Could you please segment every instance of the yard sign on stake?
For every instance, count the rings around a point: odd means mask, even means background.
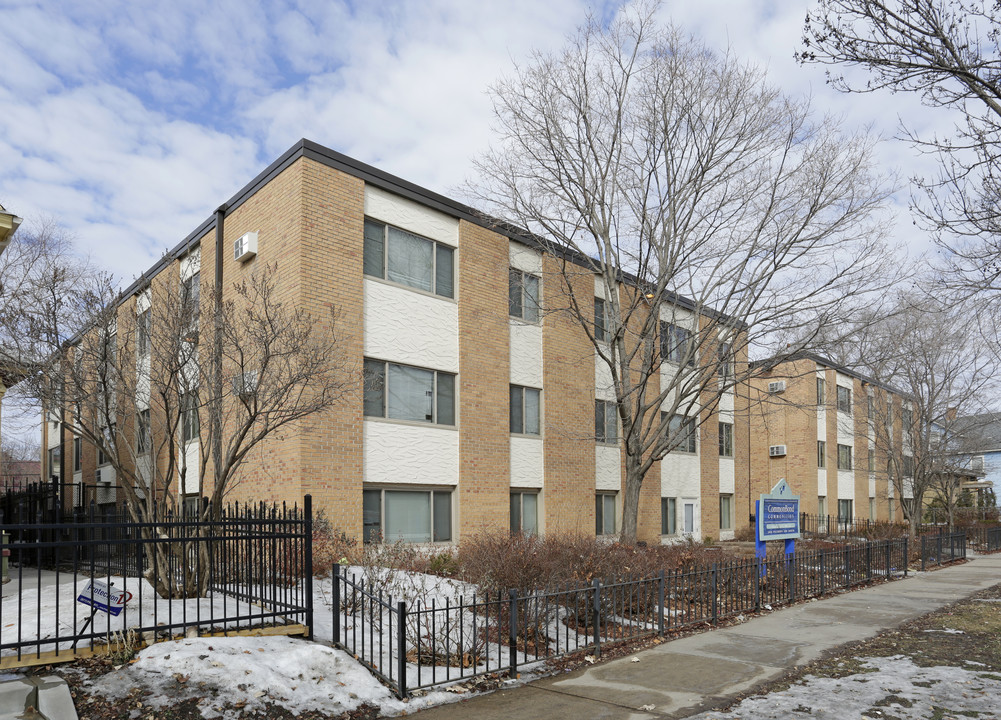
[[[97,611],[100,610],[112,616],[118,616],[122,611],[126,603],[132,598],[132,594],[126,590],[118,591],[112,589],[113,585],[92,579],[83,589],[78,596],[77,601],[92,608],[90,615],[79,634],[83,634],[91,624]],[[75,649],[78,639],[73,644],[71,649]]]

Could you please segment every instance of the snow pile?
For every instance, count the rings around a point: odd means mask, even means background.
[[[160,643],[142,650],[137,661],[88,683],[87,691],[114,699],[123,697],[136,687],[148,689],[153,694],[143,702],[159,708],[190,698],[199,698],[199,708],[205,718],[236,718],[241,711],[264,710],[267,703],[277,704],[295,713],[314,710],[333,715],[352,710],[365,703],[379,706],[384,714],[398,714],[459,699],[454,693],[436,692],[405,702],[398,700],[377,680],[344,652],[314,643],[287,637],[190,638]],[[226,712],[224,704],[235,706]]]
[[[977,717],[997,717],[997,699],[1001,694],[1001,679],[998,675],[959,667],[941,666],[926,668],[917,666],[908,657],[893,656],[884,658],[860,658],[875,670],[840,678],[827,678],[808,675],[799,683],[783,691],[748,698],[727,712],[712,711],[694,716],[691,720],[783,719],[799,717],[844,718],[869,718],[892,717],[901,720],[919,720],[931,717],[951,717],[958,715]]]

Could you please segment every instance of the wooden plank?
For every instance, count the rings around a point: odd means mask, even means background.
[[[37,656],[33,653],[29,655],[25,654],[19,659],[14,655],[0,657],[0,670],[56,664],[70,662],[80,659],[108,654],[111,646],[104,644],[95,644],[93,648],[86,647],[56,651],[48,651]],[[198,637],[254,637],[307,635],[307,627],[301,624],[290,625],[273,626],[236,630],[228,630],[202,634]],[[146,644],[140,636],[136,642],[136,649],[144,648]],[[185,635],[179,635],[172,638],[165,638],[159,642],[184,639]]]

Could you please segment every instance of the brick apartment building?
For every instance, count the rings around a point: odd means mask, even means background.
[[[308,493],[336,527],[353,536],[448,542],[483,530],[569,531],[612,535],[621,529],[623,460],[615,423],[601,422],[612,394],[605,370],[580,326],[564,315],[540,313],[558,291],[556,260],[523,235],[499,228],[471,208],[303,139],[285,153],[123,293],[138,313],[151,301],[144,287],[167,276],[188,284],[199,273],[216,273],[215,224],[224,219],[221,271],[224,289],[265,263],[277,263],[283,298],[320,316],[331,304],[340,310],[339,331],[347,359],[358,368],[355,398],[309,421],[309,431],[269,439],[245,461],[231,499],[295,502]],[[704,410],[688,442],[655,465],[644,480],[639,511],[638,539],[656,543],[683,536],[727,538],[748,516],[746,393],[729,391],[713,410]],[[81,439],[64,438],[67,479],[87,485],[100,475],[97,500],[112,500],[114,474]],[[234,241],[256,232],[256,257],[234,257]],[[682,306],[671,312],[696,333],[700,318]],[[47,422],[43,447],[54,449],[61,443],[55,425]],[[601,284],[577,290],[601,298]],[[189,457],[197,458],[196,438],[184,447]]]
[[[911,452],[909,448],[910,402],[907,395],[878,383],[816,355],[804,353],[771,366],[768,361],[757,363],[763,371],[750,382],[750,439],[748,449],[752,481],[747,490],[754,499],[783,477],[800,497],[803,513],[870,520],[904,520],[887,468],[887,450],[900,454],[906,469]],[[908,485],[906,475],[901,485],[907,491]]]

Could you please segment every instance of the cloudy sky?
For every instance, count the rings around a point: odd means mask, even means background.
[[[286,149],[305,137],[442,193],[464,199],[459,187],[470,174],[470,159],[488,146],[490,139],[489,85],[536,49],[557,49],[590,12],[609,19],[622,3],[590,4],[583,0],[419,0],[348,2],[341,0],[218,0],[29,2],[0,0],[4,37],[0,45],[0,203],[25,218],[54,217],[76,236],[80,248],[127,284]],[[911,96],[842,96],[826,88],[823,68],[798,66],[793,60],[810,0],[664,0],[663,16],[720,48],[768,67],[771,81],[791,94],[811,94],[817,111],[842,116],[849,129],[870,125],[875,133],[892,137],[901,114],[919,130],[952,120],[925,110]],[[905,181],[887,220],[898,240],[915,254],[929,245],[907,216],[907,177],[925,172],[906,143],[889,141],[880,147],[881,162]]]

